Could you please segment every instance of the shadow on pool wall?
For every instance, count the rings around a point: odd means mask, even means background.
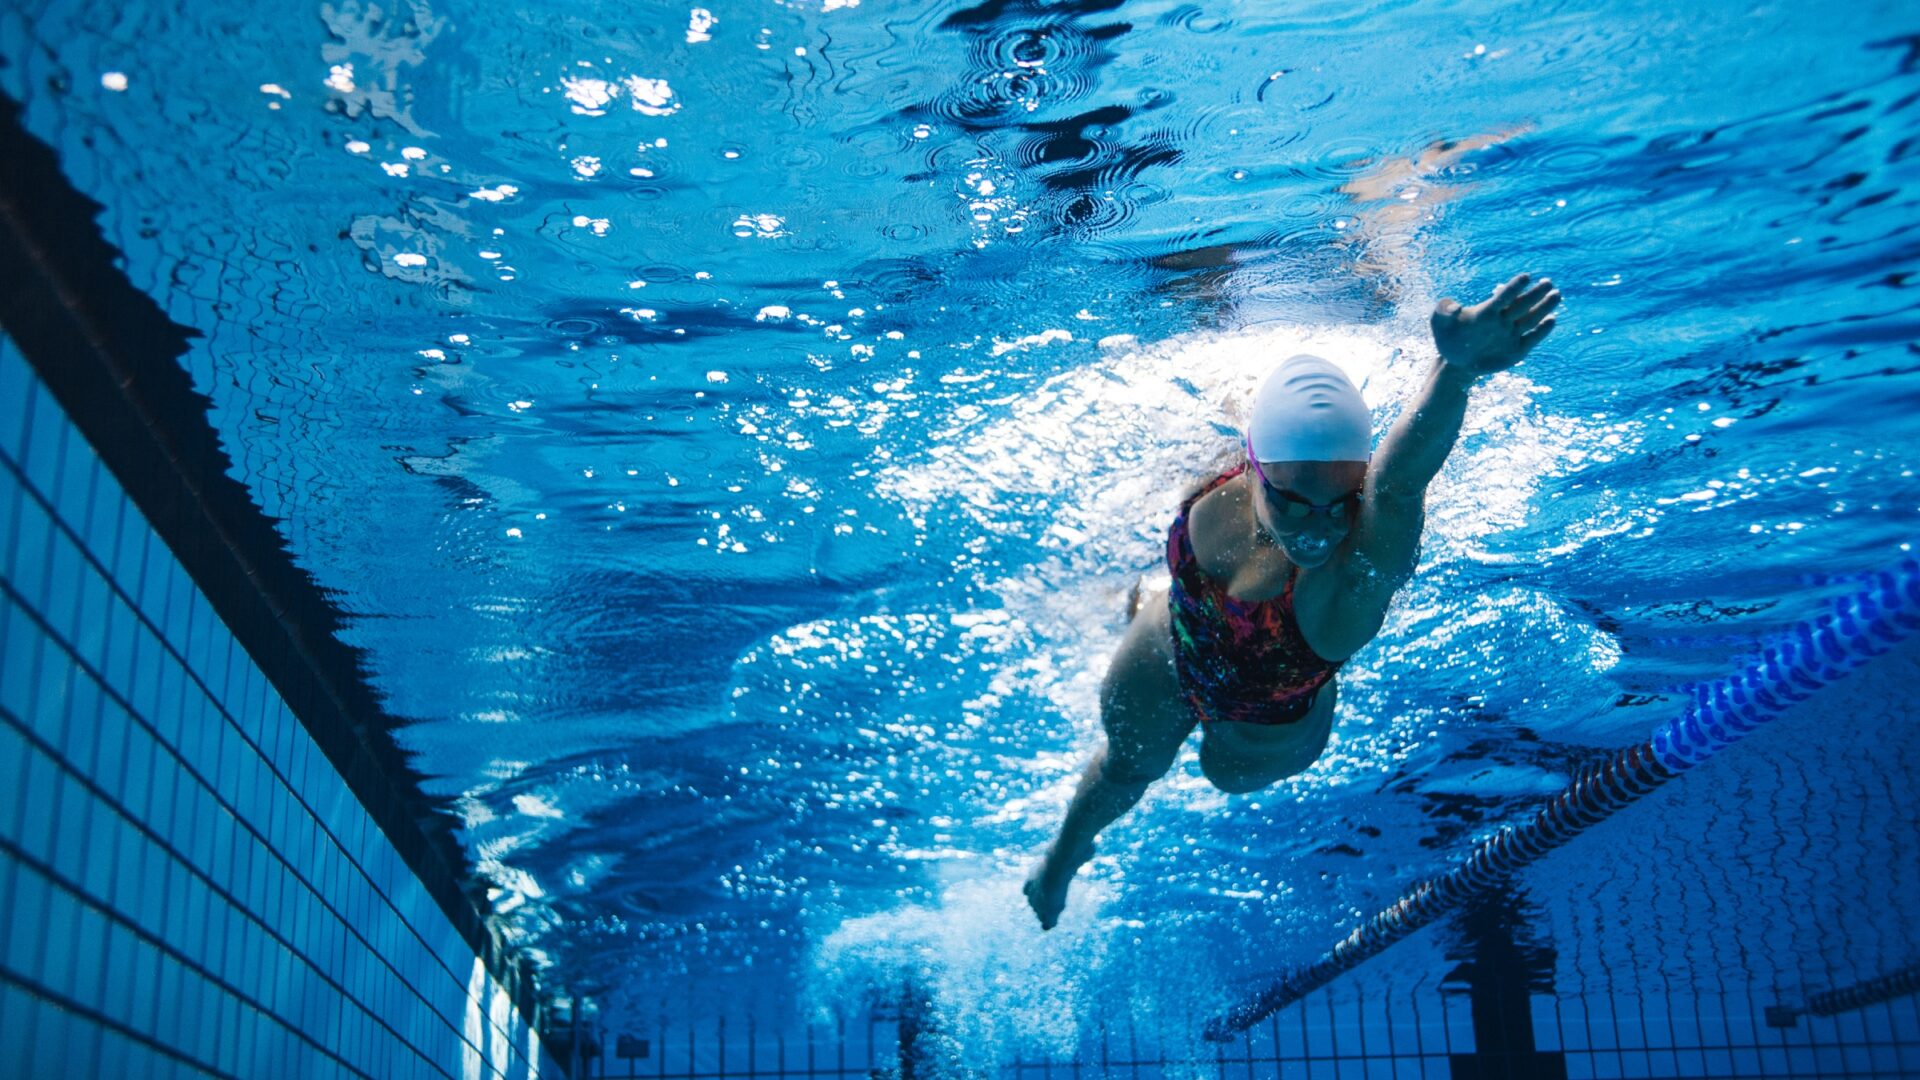
[[[194,331],[174,324],[121,274],[94,221],[100,207],[70,187],[50,150],[22,130],[17,103],[0,97],[0,525],[0,916],[10,931],[0,959],[0,1074],[28,1077],[165,1074],[522,1077],[559,1072],[540,1032],[543,1011],[532,969],[504,952],[473,895],[470,875],[441,808],[425,797],[391,736],[395,725],[365,681],[359,654],[335,637],[343,616],[304,573],[238,481],[178,358]]]

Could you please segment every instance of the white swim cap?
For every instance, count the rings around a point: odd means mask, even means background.
[[[1338,366],[1321,357],[1301,353],[1282,362],[1262,383],[1254,398],[1248,423],[1249,443],[1257,461],[1369,461],[1371,443],[1371,414],[1360,392]]]

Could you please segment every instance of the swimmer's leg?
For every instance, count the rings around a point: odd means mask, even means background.
[[[1137,803],[1157,775],[1141,778],[1120,770],[1109,770],[1110,745],[1101,745],[1083,773],[1057,837],[1023,884],[1023,890],[1044,931],[1054,927],[1065,905],[1068,888],[1077,871],[1095,854],[1093,837]]]
[[[1074,875],[1094,855],[1094,837],[1138,802],[1149,786],[1169,769],[1195,721],[1178,695],[1171,667],[1165,603],[1147,597],[1142,616],[1133,620],[1102,687],[1101,706],[1106,738],[1087,765],[1070,802],[1059,834],[1025,882],[1023,890],[1044,931],[1056,925]]]

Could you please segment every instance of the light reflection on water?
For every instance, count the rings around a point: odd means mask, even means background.
[[[1718,671],[1745,638],[1813,611],[1826,574],[1877,567],[1912,533],[1919,489],[1901,444],[1915,388],[1910,301],[1915,65],[1895,7],[1759,12],[1617,4],[1606,16],[1539,10],[1466,19],[1411,4],[1205,11],[1190,5],[885,5],[752,7],[321,7],[209,43],[171,8],[132,7],[106,28],[75,4],[9,16],[1,81],[92,193],[134,279],[207,337],[188,359],[242,474],[321,582],[339,592],[422,767],[455,806],[512,933],[614,1009],[692,974],[785,997],[792,970],[815,996],[899,976],[913,942],[947,958],[941,993],[997,1046],[996,1006],[1121,993],[1138,1007],[1205,993],[1308,949],[1552,785],[1585,751],[1641,733],[1671,687]],[[1422,568],[1377,641],[1342,672],[1342,719],[1319,766],[1259,796],[1223,798],[1185,760],[1112,835],[1059,932],[1035,942],[1015,889],[1095,735],[1095,694],[1135,579],[1152,574],[1178,492],[1233,436],[1237,404],[1270,360],[1310,347],[1348,363],[1384,422],[1424,370],[1424,315],[1437,295],[1471,297],[1519,268],[1550,273],[1569,296],[1562,328],[1542,354],[1478,391],[1461,444],[1431,494]],[[1716,938],[1692,974],[1745,961],[1732,939]],[[1170,986],[1138,988],[1154,963],[1181,972]]]

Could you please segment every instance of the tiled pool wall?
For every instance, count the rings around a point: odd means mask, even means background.
[[[532,1027],[211,606],[9,339],[0,334],[0,926],[0,1076],[504,1078],[560,1075]]]
[[[668,1080],[789,1077],[869,1078],[1067,1080],[1078,1077],[1143,1080],[1421,1080],[1593,1078],[1920,1078],[1920,1001],[1909,995],[1833,1016],[1802,1016],[1791,1028],[1768,1027],[1765,1017],[1771,998],[1753,991],[1562,995],[1525,993],[1523,1018],[1531,1020],[1530,1040],[1511,1029],[1488,1031],[1503,1020],[1477,1011],[1468,990],[1427,985],[1413,988],[1345,987],[1318,990],[1257,1024],[1230,1044],[1195,1048],[1191,1015],[1088,1016],[1071,1051],[1025,1056],[985,1071],[964,1060],[967,1048],[951,1044],[916,1056],[896,1010],[882,1010],[823,1023],[784,1025],[745,1013],[603,1017],[592,1040],[603,1053],[582,1074],[593,1077]],[[1488,1047],[1488,1036],[1507,1045],[1507,1052]]]

